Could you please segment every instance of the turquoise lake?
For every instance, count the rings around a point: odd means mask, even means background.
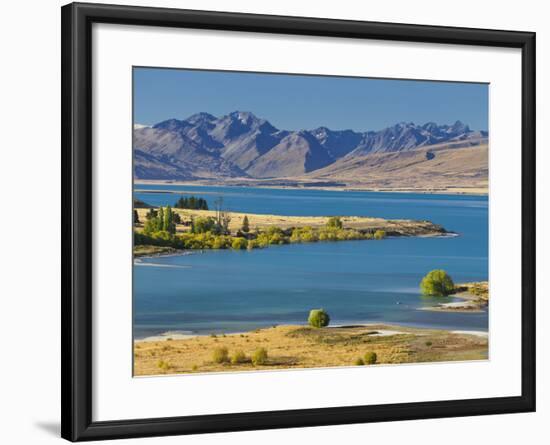
[[[310,309],[323,307],[331,316],[331,324],[346,324],[380,322],[441,329],[488,330],[488,313],[451,313],[423,311],[418,309],[434,304],[434,299],[420,296],[418,285],[423,276],[432,269],[445,269],[456,282],[488,280],[488,198],[484,196],[309,190],[136,184],[134,196],[152,205],[173,205],[179,194],[146,192],[149,190],[170,190],[205,198],[211,207],[214,200],[222,195],[225,208],[236,212],[312,216],[346,215],[429,220],[457,233],[457,237],[421,238],[390,238],[379,241],[354,241],[285,245],[247,251],[226,250],[197,252],[187,255],[140,259],[134,266],[134,335],[137,339],[166,332],[199,333],[239,332],[278,324],[305,324]],[[454,301],[453,298],[437,298],[438,302]]]

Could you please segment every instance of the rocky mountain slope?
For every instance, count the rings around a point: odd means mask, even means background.
[[[385,190],[424,191],[446,191],[486,193],[488,188],[488,143],[465,147],[462,143],[436,145],[400,152],[383,152],[341,159],[327,167],[309,173],[300,179],[304,182],[345,184],[349,188],[359,188]]]
[[[388,175],[397,158],[400,169],[405,171],[413,165],[408,160],[418,157],[424,162],[438,156],[437,161],[432,164],[450,161],[453,156],[443,155],[441,150],[477,150],[487,145],[488,133],[484,131],[473,131],[465,124],[459,121],[451,125],[438,125],[432,122],[421,125],[403,122],[378,131],[357,132],[350,130],[332,130],[323,126],[312,130],[289,131],[277,129],[265,119],[260,118],[249,112],[235,111],[219,118],[202,111],[183,120],[171,119],[156,124],[151,127],[135,124],[134,129],[134,172],[136,179],[186,180],[218,180],[225,181],[237,178],[255,180],[290,178],[318,178],[348,182],[352,179],[366,181],[383,173]],[[464,167],[472,170],[474,176],[486,177],[486,148],[484,154],[461,156],[461,162],[474,163]],[[452,174],[453,166],[445,166],[445,170]],[[428,147],[434,147],[430,153],[422,150]]]

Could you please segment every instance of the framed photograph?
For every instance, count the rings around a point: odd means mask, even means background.
[[[62,437],[74,441],[535,411],[535,33],[75,3],[62,7]]]

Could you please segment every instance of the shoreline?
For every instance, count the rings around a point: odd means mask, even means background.
[[[210,249],[206,248],[200,249],[181,249],[171,248],[170,251],[163,252],[147,253],[143,254],[134,252],[134,263],[141,263],[141,259],[149,259],[169,257],[193,255],[199,253],[204,253],[209,251],[224,250],[233,250],[231,249]],[[406,237],[409,238],[452,238],[460,236],[459,234],[451,232],[439,235],[413,235],[409,236],[403,235],[393,236],[387,236],[383,239],[397,239]],[[306,243],[292,243],[279,245],[279,247],[288,246],[295,244],[314,244],[331,243],[335,241],[324,240],[326,241],[321,241]],[[368,241],[364,239],[350,239],[348,240],[339,240],[338,242]],[[137,246],[152,247],[156,247],[158,246],[146,245],[139,245]]]
[[[225,250],[223,249],[181,249],[171,248],[171,251],[141,254],[143,253],[134,253],[134,261],[139,263],[141,259],[170,257],[177,256],[182,256],[193,255],[199,253],[203,253],[214,250]],[[407,236],[403,235],[393,236],[386,236],[385,239],[397,239],[405,237],[412,238],[452,238],[460,236],[459,234],[452,232],[438,235],[417,235]],[[318,241],[314,243],[296,243],[299,244],[309,244],[330,243],[335,241],[330,241]],[[351,239],[349,240],[341,240],[337,242],[367,241],[363,239]],[[280,245],[280,247],[293,245],[293,243]],[[143,245],[147,247],[155,247],[157,246]],[[228,251],[232,249],[224,249]]]
[[[314,186],[307,186],[306,182],[304,186],[279,185],[243,184],[225,184],[204,182],[182,181],[158,180],[134,180],[134,192],[143,193],[172,193],[176,194],[187,193],[197,193],[192,191],[181,191],[136,189],[135,185],[168,185],[198,187],[223,187],[246,188],[272,189],[279,190],[317,190],[341,192],[362,192],[385,193],[397,193],[446,195],[459,196],[489,196],[489,190],[484,188],[473,188],[469,190],[465,188],[449,189],[432,189],[428,188],[424,189],[392,188],[368,187]],[[204,192],[213,194],[216,192]]]
[[[407,330],[424,331],[422,330],[432,331],[436,330],[465,335],[475,335],[483,337],[488,337],[488,331],[479,330],[457,329],[443,329],[417,326],[397,325],[387,325],[383,323],[370,322],[364,323],[341,324],[328,326],[324,329],[350,329],[357,328],[374,329],[383,325],[385,329],[376,329],[377,334],[370,334],[374,337],[382,337],[402,334]],[[246,331],[242,331],[218,333],[199,333],[191,331],[168,331],[146,337],[134,339],[133,343],[160,342],[178,340],[184,340],[196,338],[227,337],[245,335],[249,333],[281,326],[292,326],[302,328],[307,328],[308,324],[292,325],[281,324],[268,327],[261,327]]]
[[[153,253],[136,253],[134,248],[138,246],[133,246],[134,263],[142,263],[141,260],[144,259],[150,259],[167,257],[178,256],[184,256],[196,254],[197,250],[187,249],[178,249],[172,248],[168,251],[163,252],[161,251]]]
[[[481,282],[463,283],[455,285],[455,292],[449,296],[463,300],[446,303],[439,303],[433,306],[418,308],[420,310],[435,312],[466,313],[483,313],[489,307],[489,288],[488,281],[479,281]]]

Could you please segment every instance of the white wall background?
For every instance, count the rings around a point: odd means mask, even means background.
[[[2,443],[31,444],[53,443],[59,440],[60,384],[59,378],[60,270],[59,244],[60,240],[60,133],[60,6],[64,3],[57,0],[28,1],[3,3],[0,45],[0,129],[0,271],[0,410]],[[538,413],[450,419],[193,436],[185,438],[187,444],[269,444],[309,442],[323,444],[345,441],[355,442],[453,445],[489,441],[503,445],[521,442],[544,443],[550,436],[544,422],[550,420],[550,387],[548,381],[550,327],[543,324],[549,306],[544,297],[550,293],[550,285],[542,282],[548,272],[548,259],[544,252],[550,250],[550,237],[542,229],[550,224],[549,179],[542,176],[550,169],[550,156],[547,149],[550,139],[543,124],[549,120],[550,89],[548,85],[550,53],[550,15],[543,2],[535,0],[488,2],[469,0],[453,3],[436,0],[388,0],[384,2],[359,2],[352,0],[318,0],[313,2],[286,0],[259,2],[255,0],[172,0],[120,1],[116,3],[289,15],[537,31],[538,215]],[[140,439],[140,443],[181,443],[182,438]]]

